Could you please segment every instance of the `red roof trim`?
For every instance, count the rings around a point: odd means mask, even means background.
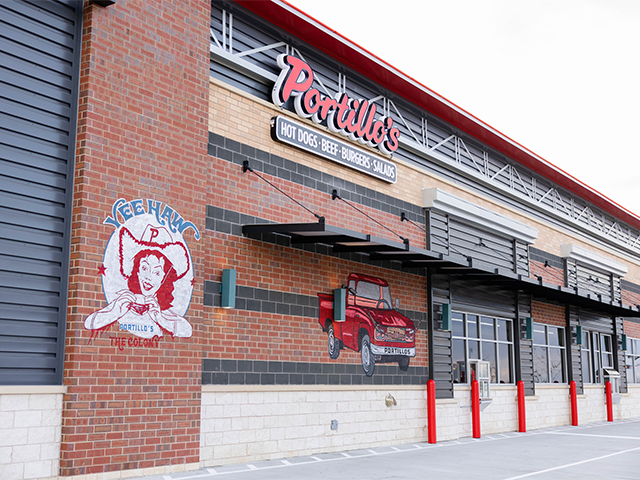
[[[421,107],[559,185],[598,206],[615,217],[640,229],[640,217],[634,214],[607,197],[531,151],[474,116],[397,69],[300,10],[282,0],[234,0],[239,4],[270,22],[312,45],[338,61],[406,99],[417,106]]]

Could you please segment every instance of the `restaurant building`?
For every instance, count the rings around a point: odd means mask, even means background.
[[[120,478],[427,440],[427,381],[435,380],[437,440],[442,441],[471,436],[470,383],[473,376],[484,382],[481,418],[482,434],[518,430],[517,382],[524,382],[527,429],[571,424],[569,382],[576,382],[579,424],[606,420],[605,381],[613,382],[614,419],[640,417],[640,218],[452,103],[284,1],[115,0],[29,2],[15,1],[0,3],[0,198],[0,477],[4,479],[58,478]]]

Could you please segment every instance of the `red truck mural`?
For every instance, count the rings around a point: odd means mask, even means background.
[[[348,278],[346,297],[345,321],[335,321],[333,306],[334,295],[319,293],[319,324],[328,337],[328,351],[331,359],[338,359],[341,349],[347,348],[360,352],[363,369],[367,376],[373,376],[376,363],[390,363],[397,362],[400,370],[407,371],[411,357],[415,357],[415,328],[412,320],[393,309],[389,286],[386,280],[362,274],[352,273]]]

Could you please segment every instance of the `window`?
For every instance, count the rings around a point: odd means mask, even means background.
[[[603,374],[603,368],[613,368],[613,354],[612,339],[610,335],[602,334],[597,332],[583,331],[583,341],[581,349],[583,383],[604,383]]]
[[[489,361],[490,367],[491,383],[513,383],[513,333],[511,320],[456,312],[452,313],[452,343],[453,377],[454,383],[469,383],[468,372],[468,360],[475,359]]]
[[[392,302],[389,287],[361,280],[356,283],[353,279],[349,283],[349,293],[355,295],[354,300],[355,304],[360,306],[373,308],[388,309],[392,309]]]
[[[626,353],[626,365],[627,383],[640,383],[640,339],[634,339],[628,338],[627,342],[628,344],[628,349]]]
[[[534,365],[534,383],[566,383],[565,352],[565,345],[564,328],[553,326],[534,323],[533,347]]]

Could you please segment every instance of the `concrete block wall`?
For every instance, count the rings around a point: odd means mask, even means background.
[[[437,437],[438,441],[452,440],[472,436],[472,423],[470,393],[470,387],[466,385],[455,386],[454,399],[448,400],[437,400],[436,409]],[[481,434],[489,434],[516,431],[518,427],[516,387],[512,385],[491,385],[491,392],[492,402],[481,413]]]
[[[580,425],[594,422],[605,421],[607,418],[607,414],[605,400],[604,385],[592,385],[584,385],[584,395],[578,395],[578,420]]]
[[[395,444],[426,441],[426,387],[348,387],[344,388],[319,386],[315,388],[303,387],[296,389],[292,387],[254,388],[246,386],[204,387],[202,395],[201,465],[210,466],[265,460]],[[390,393],[398,404],[387,407],[384,400]],[[331,420],[338,420],[338,429],[331,430]]]
[[[62,417],[63,395],[63,387],[0,387],[0,480],[58,479]],[[41,389],[46,393],[35,393]]]
[[[567,425],[571,423],[571,416],[569,390],[569,386],[565,384],[536,384],[536,396],[526,397],[526,404],[527,430],[532,430]]]
[[[628,394],[622,394],[620,402],[613,406],[614,420],[619,420],[640,417],[640,384],[628,384]]]

